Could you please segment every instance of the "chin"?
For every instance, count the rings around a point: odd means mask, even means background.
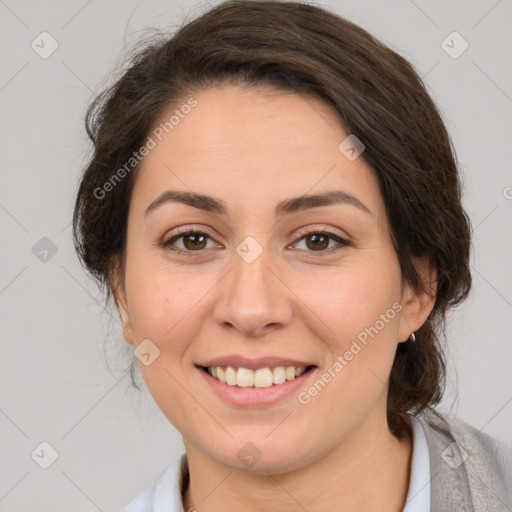
[[[297,446],[302,446],[302,452],[308,449],[303,444],[290,438],[284,439],[275,432],[269,435],[272,429],[267,429],[263,435],[249,436],[237,436],[229,441],[223,448],[217,445],[210,452],[211,456],[219,462],[236,471],[243,471],[253,474],[275,474],[284,473],[298,469],[306,463],[306,459],[314,459],[305,453],[301,453],[297,450]]]

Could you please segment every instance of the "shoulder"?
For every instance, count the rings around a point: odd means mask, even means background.
[[[164,510],[170,512],[182,512],[181,488],[184,465],[186,462],[186,455],[183,453],[171,463],[171,464],[157,480],[144,489],[121,510],[121,512],[152,512],[158,510]]]
[[[423,427],[429,450],[432,490],[432,500],[451,504],[444,510],[460,510],[461,504],[463,510],[482,511],[512,509],[512,446],[485,433],[455,416],[431,409],[417,416]],[[434,506],[432,510],[437,510]]]
[[[460,453],[464,461],[468,459],[471,464],[470,456],[474,456],[474,462],[477,462],[476,456],[484,459],[488,463],[494,463],[504,468],[509,468],[512,463],[512,445],[491,436],[456,416],[440,412],[436,410],[430,410],[425,413],[417,417],[423,427],[431,432],[431,438],[442,444],[442,442],[451,437],[453,441],[457,442],[460,448],[466,448],[470,450],[465,453]]]

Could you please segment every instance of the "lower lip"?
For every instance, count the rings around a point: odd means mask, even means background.
[[[230,403],[237,406],[246,406],[250,407],[261,406],[266,406],[274,404],[297,391],[316,370],[316,367],[293,379],[277,385],[273,385],[265,388],[245,387],[233,386],[223,383],[209,374],[200,367],[195,367],[206,381],[221,398]]]

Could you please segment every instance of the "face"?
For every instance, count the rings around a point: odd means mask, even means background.
[[[422,325],[434,304],[425,297],[414,295],[406,284],[402,287],[400,269],[377,179],[364,160],[338,148],[347,136],[333,112],[320,100],[262,87],[251,89],[225,85],[196,95],[197,105],[163,136],[144,159],[133,190],[128,219],[125,285],[117,290],[125,340],[138,348],[140,369],[151,394],[166,417],[182,433],[187,450],[200,454],[206,460],[256,472],[292,470],[311,463],[341,446],[366,425],[386,424],[387,383],[397,346]],[[224,372],[217,370],[217,379],[204,371],[202,366],[234,367],[225,378],[242,385],[231,386],[220,381]],[[182,202],[171,198],[170,191],[215,198]],[[304,201],[304,196],[328,194],[337,201]],[[262,457],[253,467],[244,456]],[[252,376],[262,387],[250,386]]]

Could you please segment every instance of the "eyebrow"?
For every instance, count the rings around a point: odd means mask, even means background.
[[[339,190],[338,190],[311,195],[305,195],[293,198],[287,199],[277,204],[274,215],[278,218],[297,212],[317,207],[326,206],[334,204],[344,204],[351,205],[372,216],[372,212],[355,196]],[[221,215],[228,215],[228,209],[226,203],[220,199],[210,196],[191,192],[167,190],[155,199],[147,208],[145,212],[145,216],[165,203],[179,203],[191,206],[200,210]]]

